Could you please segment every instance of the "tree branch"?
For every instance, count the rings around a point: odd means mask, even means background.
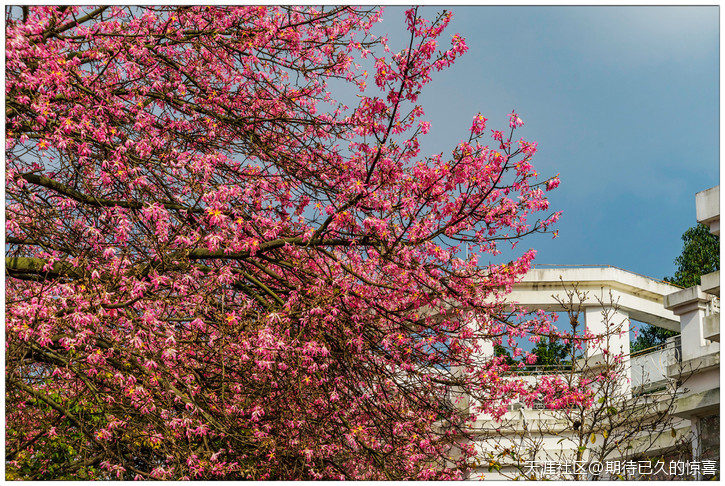
[[[97,198],[80,192],[45,176],[40,176],[29,173],[24,174],[20,174],[19,177],[30,183],[50,189],[60,194],[64,195],[82,203],[98,207],[121,207],[131,209],[143,209],[144,203],[140,202]],[[179,204],[166,201],[158,201],[167,209],[178,210],[182,210],[199,213],[202,209],[194,209]]]
[[[74,27],[94,18],[100,14],[104,11],[110,7],[107,6],[101,6],[82,17],[76,20],[72,21],[57,28],[44,33],[42,38],[46,39],[54,35],[56,35],[71,29]]]

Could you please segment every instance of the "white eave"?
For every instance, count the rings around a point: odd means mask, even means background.
[[[557,296],[562,300],[566,300],[565,289],[570,290],[576,285],[579,291],[587,293],[588,299],[582,307],[601,307],[600,301],[606,305],[610,304],[610,290],[614,302],[618,304],[620,310],[627,313],[630,318],[656,326],[680,332],[679,317],[664,307],[664,297],[681,289],[668,283],[609,266],[573,267],[543,267],[539,266],[529,271],[522,281],[514,285],[512,293],[508,296],[509,300],[519,303],[530,310],[541,309],[548,311],[562,311],[566,309],[553,296]]]

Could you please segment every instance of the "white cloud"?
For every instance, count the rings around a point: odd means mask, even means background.
[[[578,46],[579,51],[593,57],[603,64],[623,64],[627,65],[646,63],[675,62],[682,60],[696,60],[710,57],[718,47],[718,8],[713,6],[707,7],[606,7],[572,8],[564,9],[567,22],[582,42]]]

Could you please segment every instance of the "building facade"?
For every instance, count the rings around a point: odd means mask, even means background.
[[[483,414],[478,414],[472,430],[478,455],[469,479],[708,479],[719,476],[719,272],[702,276],[702,285],[683,289],[670,284],[612,267],[537,267],[530,271],[508,297],[529,309],[569,313],[591,332],[604,337],[599,342],[587,345],[576,360],[560,369],[529,369],[516,374],[536,387],[550,380],[573,383],[615,372],[619,378],[611,384],[593,385],[597,391],[591,408],[548,409],[543,403],[512,404],[501,423]],[[632,320],[679,332],[663,345],[635,354],[630,353],[630,324]],[[697,220],[710,228],[711,233],[719,236],[719,190],[718,186],[696,194]],[[477,403],[472,399],[460,402],[465,412],[475,413]]]

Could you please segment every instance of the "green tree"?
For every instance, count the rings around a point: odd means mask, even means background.
[[[699,223],[696,227],[689,228],[682,236],[683,246],[682,254],[674,260],[677,267],[674,277],[665,277],[664,280],[684,288],[701,284],[700,276],[719,270],[719,237],[712,234],[707,226]]]
[[[685,288],[700,284],[702,275],[719,270],[719,237],[712,234],[707,226],[699,224],[685,231],[682,236],[683,244],[682,253],[674,260],[677,266],[674,277],[664,277],[665,281],[676,285]],[[651,326],[644,325],[638,337],[633,344],[631,350],[633,352],[649,348],[664,343],[668,337],[675,336],[677,332]]]
[[[667,338],[680,334],[676,332],[646,324],[644,324],[637,336],[637,338],[631,346],[631,353],[637,352],[663,344]]]
[[[505,363],[510,366],[514,365],[518,362],[513,359],[510,352],[503,346],[499,344],[494,344],[494,354],[496,357],[503,356],[505,357]]]
[[[535,346],[531,352],[537,356],[535,366],[539,368],[543,367],[544,370],[549,370],[560,369],[563,365],[571,364],[571,344],[564,344],[560,338],[552,338],[547,336],[542,338]]]

